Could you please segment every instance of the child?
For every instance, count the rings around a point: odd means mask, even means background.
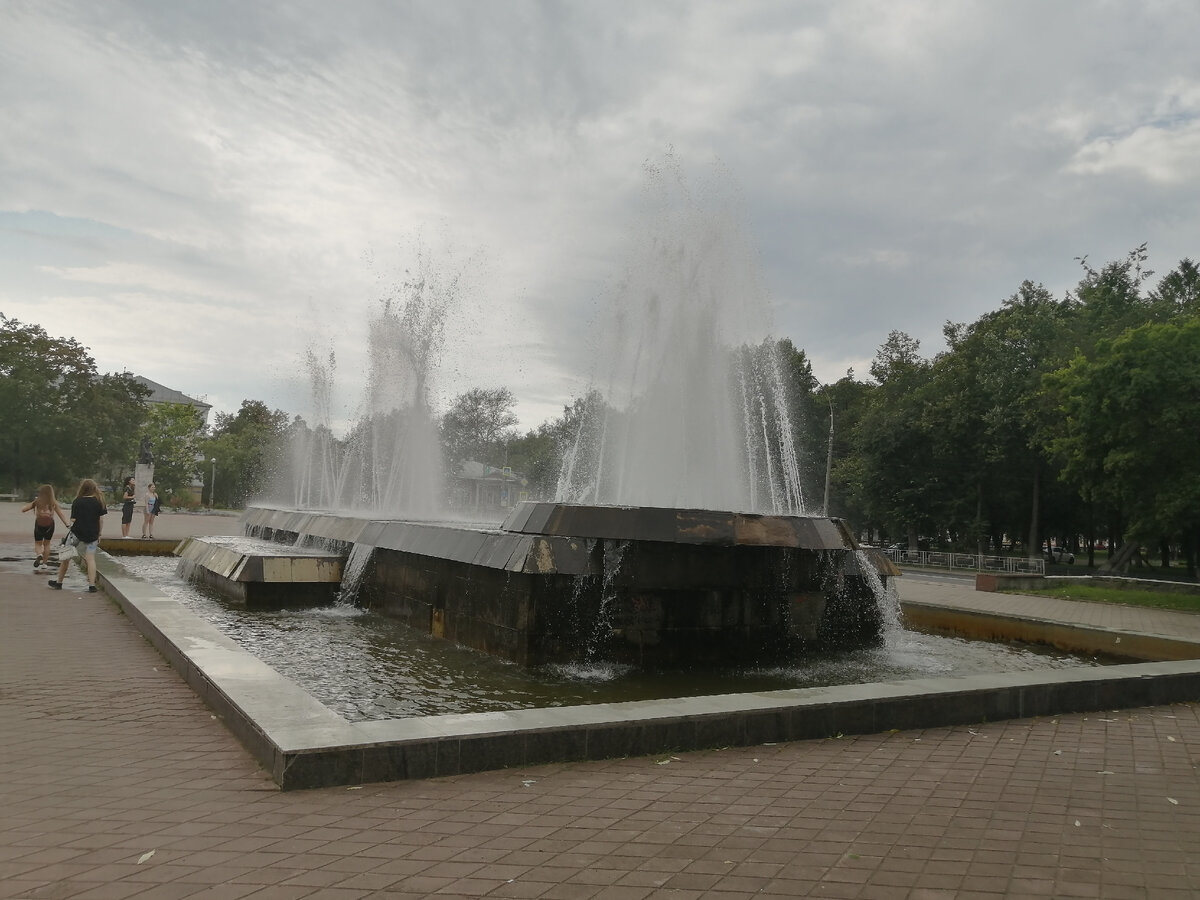
[[[91,479],[84,479],[80,484],[77,495],[71,506],[70,530],[77,540],[80,551],[85,555],[89,592],[97,592],[95,555],[102,530],[102,517],[108,513],[96,482]],[[49,587],[61,591],[69,562],[69,558],[60,561],[57,579],[49,579]]]
[[[49,565],[51,544],[55,529],[54,518],[55,513],[65,526],[69,523],[56,499],[53,488],[50,484],[43,484],[39,488],[34,500],[22,508],[22,513],[36,509],[34,531],[35,559],[33,566],[35,573],[41,565]]]

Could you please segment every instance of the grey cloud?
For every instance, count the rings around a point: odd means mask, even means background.
[[[315,331],[357,315],[381,288],[365,257],[422,227],[445,225],[461,247],[480,248],[492,261],[478,319],[485,338],[465,336],[448,373],[463,379],[506,379],[531,408],[560,408],[586,376],[591,328],[638,232],[643,161],[660,159],[670,145],[697,185],[722,166],[736,187],[777,311],[776,328],[823,362],[822,377],[838,377],[847,359],[868,359],[893,327],[909,331],[935,353],[944,320],[970,320],[1003,300],[1027,277],[1061,292],[1078,280],[1077,254],[1105,261],[1148,239],[1154,267],[1164,272],[1195,248],[1199,186],[1188,151],[1200,108],[1200,65],[1193,47],[1200,11],[1194,4],[828,2],[510,3],[160,3],[141,2],[10,6],[0,10],[0,99],[17,140],[0,142],[0,225],[38,233],[37,266],[15,272],[10,303],[29,319],[53,296],[89,293],[77,320],[88,323],[97,297],[122,310],[139,291],[163,308],[192,310],[188,334],[175,340],[175,358],[193,364],[187,341],[229,352],[227,383],[213,395],[254,394],[260,381],[252,362],[260,348],[285,361]],[[202,296],[133,283],[105,288],[76,270],[111,265],[105,272],[169,272]],[[238,309],[258,340],[221,332],[221,310]],[[520,351],[487,364],[470,346],[491,346],[492,337]],[[48,223],[46,214],[102,229],[87,235]]]

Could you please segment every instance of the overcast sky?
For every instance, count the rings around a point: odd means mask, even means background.
[[[464,274],[465,291],[451,320],[437,390],[441,403],[471,386],[511,388],[526,428],[556,414],[586,387],[588,333],[606,289],[621,273],[645,184],[643,165],[671,153],[691,179],[723,171],[740,197],[774,307],[775,331],[808,352],[820,380],[835,381],[852,366],[860,378],[891,329],[905,330],[936,354],[945,320],[970,321],[998,306],[1028,277],[1060,295],[1079,281],[1078,255],[1101,265],[1148,241],[1151,267],[1161,274],[1200,252],[1200,7],[1196,0],[1108,2],[699,2],[242,2],[57,2],[0,0],[0,312],[85,344],[103,371],[132,371],[232,412],[247,398],[307,414],[301,358],[307,349],[336,352],[339,404],[353,406],[363,371],[366,315],[424,247],[436,271]]]

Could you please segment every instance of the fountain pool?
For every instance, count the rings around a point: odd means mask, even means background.
[[[903,630],[889,634],[882,646],[817,655],[793,664],[659,671],[637,670],[630,666],[599,662],[526,668],[417,632],[383,615],[348,605],[275,610],[252,610],[176,575],[177,559],[164,557],[124,557],[120,564],[133,575],[149,582],[218,629],[348,721],[359,721],[724,694],[934,677],[953,677],[984,672],[1014,672],[1096,666],[1110,661],[1053,651],[1045,648],[970,641]]]

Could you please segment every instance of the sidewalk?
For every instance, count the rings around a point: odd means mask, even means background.
[[[680,754],[509,770],[443,779],[282,793],[105,596],[69,590],[50,590],[31,567],[28,541],[0,525],[0,898],[351,898],[364,897],[713,898],[1195,897],[1200,886],[1200,704]],[[901,593],[975,602],[974,591],[902,579]],[[1071,604],[1053,614],[1083,616],[1089,604]]]

